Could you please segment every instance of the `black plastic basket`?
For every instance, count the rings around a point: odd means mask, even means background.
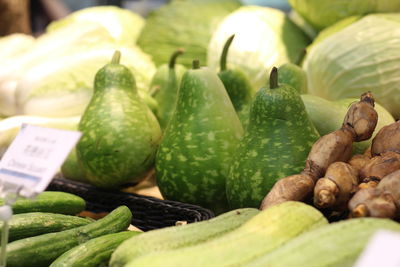
[[[117,191],[112,191],[100,189],[90,185],[61,178],[54,178],[46,190],[49,191],[61,191],[71,193],[81,197],[86,201],[87,205],[86,210],[92,212],[109,212],[121,205],[125,205],[131,209],[133,216],[132,225],[144,231],[156,229],[175,225],[177,221],[185,221],[189,223],[210,219],[214,216],[213,212],[200,206],[175,201],[163,200],[148,196],[144,196],[136,194]]]

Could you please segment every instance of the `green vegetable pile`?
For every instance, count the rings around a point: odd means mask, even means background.
[[[236,208],[259,207],[263,198],[281,178],[297,174],[304,168],[311,148],[320,137],[340,129],[349,106],[365,92],[371,92],[375,100],[374,107],[378,115],[378,121],[372,138],[355,143],[347,150],[357,154],[363,153],[371,144],[372,139],[380,129],[400,118],[400,25],[399,1],[290,1],[293,8],[291,15],[270,7],[244,5],[236,0],[173,0],[153,11],[145,18],[131,11],[111,6],[89,8],[73,13],[61,20],[52,22],[44,34],[36,38],[20,34],[0,38],[0,113],[4,118],[0,123],[0,152],[6,150],[23,122],[58,128],[78,130],[83,133],[82,139],[72,151],[60,170],[65,177],[89,183],[102,188],[119,189],[127,184],[141,182],[153,169],[163,198],[203,206],[218,214]]]

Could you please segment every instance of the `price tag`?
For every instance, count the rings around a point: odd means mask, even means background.
[[[376,232],[371,239],[357,261],[354,267],[375,267],[379,266],[392,267],[396,267],[400,266],[400,254],[398,253],[398,249],[400,246],[400,234],[398,233],[385,230],[381,230]]]
[[[19,195],[27,197],[32,197],[38,193],[44,191],[68,155],[71,150],[79,140],[81,133],[77,131],[69,131],[43,127],[26,124],[23,124],[20,131],[3,156],[0,162],[0,180],[2,183],[2,192],[9,191],[13,192],[18,191]]]

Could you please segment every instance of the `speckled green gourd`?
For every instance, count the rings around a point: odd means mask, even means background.
[[[225,191],[225,183],[228,173],[233,153],[243,133],[242,126],[226,91],[218,75],[207,67],[199,68],[199,62],[195,61],[194,68],[186,72],[181,81],[176,108],[166,129],[156,157],[156,171],[157,183],[164,198],[183,202],[196,204],[210,209],[217,213],[228,211],[228,206]]]
[[[147,105],[143,103],[137,92],[134,77],[130,70],[119,63],[120,54],[117,50],[111,62],[99,70],[95,77],[94,92],[93,96],[81,118],[79,129],[83,134],[81,139],[77,146],[77,152],[78,160],[84,170],[85,176],[91,183],[98,187],[107,188],[117,187],[123,183],[140,181],[148,170],[153,166],[155,154],[161,137],[161,131],[158,121]]]
[[[280,84],[287,84],[291,86],[295,89],[301,94],[303,94],[307,93],[307,77],[306,73],[302,68],[295,64],[291,63],[285,63],[278,68],[279,73],[278,82]]]
[[[158,104],[157,112],[155,113],[162,129],[165,129],[172,115],[175,108],[178,91],[182,77],[184,73],[187,69],[182,65],[176,63],[177,57],[183,53],[183,49],[179,49],[172,54],[170,59],[169,64],[164,64],[159,67],[152,80],[151,85],[151,90],[155,92],[154,97]]]
[[[227,181],[227,196],[231,208],[248,207],[259,207],[262,200],[278,179],[300,172],[304,168],[305,162],[312,145],[320,136],[308,116],[303,103],[299,94],[293,87],[284,84],[278,86],[277,68],[273,68],[270,79],[270,85],[259,90],[251,107],[249,123],[244,136],[235,154]]]
[[[221,54],[220,65],[220,72],[217,74],[223,83],[227,92],[238,115],[244,127],[247,125],[252,97],[254,95],[253,88],[246,74],[238,68],[230,69],[227,68],[227,57],[229,48],[234,38],[233,34],[226,42],[224,46],[223,50]]]

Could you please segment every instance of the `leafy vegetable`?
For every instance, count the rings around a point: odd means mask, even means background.
[[[80,115],[83,111],[92,96],[93,83],[95,74],[102,66],[109,62],[109,59],[117,48],[123,54],[122,61],[134,74],[140,95],[144,98],[149,86],[150,81],[155,71],[155,67],[149,57],[138,48],[132,47],[117,47],[114,45],[94,48],[60,56],[31,68],[19,79],[16,91],[16,104],[18,113],[22,114],[56,116],[65,116]]]
[[[325,28],[344,18],[354,15],[363,15],[371,13],[390,12],[396,12],[400,11],[400,0],[334,0],[289,0],[290,5],[307,21],[318,30]]]
[[[307,75],[309,93],[331,100],[353,97],[357,97],[367,91],[371,91],[375,97],[376,101],[389,111],[396,119],[400,118],[400,58],[398,54],[400,50],[400,14],[368,15],[339,31],[330,35],[311,47],[303,65]]]
[[[212,37],[208,49],[208,65],[217,70],[219,65],[219,60],[223,46],[228,37],[235,33],[235,40],[231,45],[227,61],[230,65],[240,67],[248,76],[253,83],[254,88],[259,88],[267,82],[269,70],[272,66],[278,66],[288,62],[298,62],[303,53],[303,51],[309,42],[308,38],[303,31],[294,24],[282,11],[272,8],[257,6],[245,6],[240,8],[225,18],[219,25]]]
[[[145,23],[144,19],[139,15],[127,9],[120,8],[115,6],[97,6],[95,7],[91,7],[79,10],[60,20],[50,23],[46,29],[47,32],[51,32],[69,25],[75,22],[79,22],[82,24],[89,22],[96,23],[106,28],[111,36],[120,43],[130,45],[135,44],[138,36]]]
[[[54,60],[64,55],[70,55],[77,51],[88,50],[93,47],[103,44],[115,44],[115,40],[110,35],[108,31],[103,27],[97,24],[89,23],[82,23],[76,22],[57,31],[45,34],[36,39],[32,47],[26,52],[16,56],[4,64],[0,64],[0,96],[0,114],[9,116],[16,114],[15,93],[16,88],[19,78],[28,70],[32,67],[49,60]],[[61,60],[59,64],[63,64]]]
[[[0,37],[0,58],[4,65],[4,61],[9,60],[14,57],[26,51],[34,44],[35,40],[35,38],[30,35],[19,33],[13,33],[15,34],[11,34],[4,37]]]
[[[146,52],[150,54],[157,66],[168,62],[170,56],[176,49],[181,47],[185,49],[185,53],[180,59],[180,63],[187,67],[191,67],[193,59],[199,59],[201,63],[206,61],[207,46],[213,31],[221,19],[240,6],[239,0],[173,0],[168,4],[157,9],[150,14],[140,35],[138,41],[139,46]]]

